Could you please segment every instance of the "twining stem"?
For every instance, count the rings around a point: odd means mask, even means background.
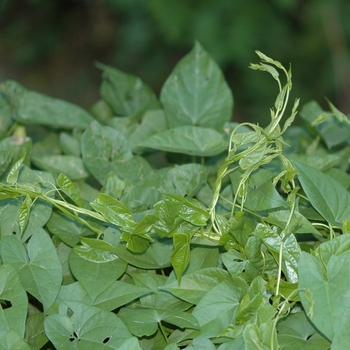
[[[16,183],[15,185],[0,184],[0,191],[4,191],[6,193],[13,193],[17,196],[18,195],[23,196],[27,196],[33,199],[42,199],[50,203],[62,212],[68,216],[73,218],[81,223],[100,236],[103,232],[91,225],[84,219],[78,216],[79,213],[96,219],[102,222],[109,222],[100,214],[91,210],[79,207],[69,203],[63,200],[52,198],[43,193],[39,192],[32,191],[27,188],[20,185],[21,184]]]

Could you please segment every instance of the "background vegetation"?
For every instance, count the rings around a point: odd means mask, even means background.
[[[301,105],[313,98],[325,106],[323,97],[327,96],[343,112],[348,113],[350,109],[350,61],[349,57],[350,27],[350,2],[346,0],[267,0],[263,1],[249,0],[241,1],[233,0],[69,0],[1,0],[0,5],[0,80],[13,79],[32,89],[90,108],[99,97],[100,72],[93,64],[98,61],[139,76],[157,92],[179,59],[191,49],[195,40],[199,41],[222,68],[235,97],[234,119],[258,121],[268,117],[265,111],[274,98],[276,91],[264,74],[257,75],[248,69],[248,63],[254,60],[254,51],[257,49],[287,64],[292,63],[294,78],[293,97],[301,97]]]

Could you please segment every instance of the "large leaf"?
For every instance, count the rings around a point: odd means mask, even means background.
[[[308,316],[318,330],[324,334],[328,339],[332,341],[332,349],[345,349],[350,342],[350,335],[348,331],[348,326],[350,322],[350,298],[349,294],[350,286],[350,274],[349,270],[350,258],[350,249],[338,255],[332,255],[327,262],[323,261],[322,256],[313,256],[307,253],[303,252],[299,261],[299,294],[304,308]]]
[[[129,303],[134,300],[142,296],[153,292],[151,289],[124,282],[116,281],[105,290],[96,298],[93,305],[106,310],[111,311]]]
[[[140,78],[130,74],[124,73],[117,69],[103,64],[97,64],[97,67],[103,70],[103,78],[100,91],[103,98],[112,109],[115,114],[122,116],[133,115],[144,111],[148,109],[159,109],[159,103],[156,96],[149,86],[144,83]]]
[[[84,132],[82,138],[82,156],[85,165],[102,185],[105,179],[110,172],[115,172],[122,180],[127,178],[133,182],[137,182],[145,178],[151,172],[151,168],[147,161],[140,157],[132,155],[130,147],[126,138],[121,132],[107,126],[100,126],[97,122],[93,122]]]
[[[58,174],[63,173],[73,180],[78,180],[87,178],[89,175],[84,165],[83,161],[80,157],[73,155],[47,155],[43,156],[33,157],[32,160],[36,167],[42,170],[48,171],[54,174]]]
[[[154,134],[159,133],[167,129],[167,125],[164,113],[164,111],[159,109],[160,110],[149,110],[141,114],[129,116],[130,117],[116,117],[112,118],[108,121],[108,125],[122,132],[127,136],[130,146],[135,153],[141,153],[145,148],[137,146]]]
[[[28,90],[21,85],[14,81],[8,80],[1,85],[1,89],[5,96],[10,100],[13,111],[13,116],[15,120],[23,124],[36,124],[71,129],[75,127],[80,128],[85,128],[90,124],[93,119],[89,113],[77,106],[59,99],[52,98],[36,92]]]
[[[159,289],[166,291],[171,293],[177,297],[186,301],[193,304],[198,304],[201,299],[206,293],[212,289],[217,285],[226,279],[229,278],[229,274],[225,270],[214,267],[210,267],[208,268],[204,268],[185,275],[182,277],[180,283],[176,281],[166,284]]]
[[[206,293],[195,308],[191,314],[197,319],[201,328],[201,335],[208,337],[215,337],[217,336],[232,323],[234,323],[241,300],[248,290],[248,286],[244,280],[238,277],[228,278],[223,281]]]
[[[227,147],[227,143],[222,134],[212,129],[190,125],[176,127],[154,134],[149,138],[139,144],[138,146],[152,148],[159,150],[184,154],[195,156],[206,157],[212,156],[222,153]]]
[[[106,349],[131,350],[141,350],[136,338],[133,338],[129,331],[123,322],[114,314],[105,310],[76,301],[64,301],[59,307],[58,314],[54,314],[47,317],[44,322],[46,334],[56,348],[69,349],[91,349],[102,350]]]
[[[69,265],[73,274],[87,292],[92,302],[104,291],[114,283],[117,279],[123,275],[127,267],[126,263],[118,258],[114,253],[91,248],[85,244],[81,246],[76,246],[71,252],[69,258]]]
[[[163,86],[161,93],[161,101],[164,107],[166,117],[170,128],[186,125],[195,125],[222,130],[224,123],[229,121],[232,115],[233,101],[232,94],[226,82],[220,69],[197,41],[192,51],[179,62]]]
[[[278,343],[282,350],[293,350],[297,349],[314,350],[328,350],[330,347],[330,342],[318,332],[312,324],[307,318],[304,312],[301,311],[294,314],[289,315],[279,321],[277,325],[278,336]]]
[[[140,211],[144,211],[151,208],[156,203],[165,197],[164,193],[169,193],[179,195],[185,197],[193,197],[206,181],[208,170],[206,167],[198,164],[184,164],[184,165],[168,168],[163,168],[149,175],[145,180],[134,186],[132,190],[120,199],[126,206],[136,212]]]
[[[12,264],[18,271],[21,284],[27,292],[33,295],[36,299],[42,303],[45,311],[49,309],[54,302],[60,289],[62,280],[62,267],[57,255],[56,250],[48,234],[38,226],[27,245],[27,251],[21,242],[12,236],[5,236],[1,243],[0,249],[1,257],[3,262]]]
[[[314,208],[322,215],[324,219],[334,225],[341,225],[344,220],[350,220],[350,194],[340,183],[330,176],[309,166],[293,161],[292,162],[293,164],[298,171],[298,179],[300,180],[302,187]]]

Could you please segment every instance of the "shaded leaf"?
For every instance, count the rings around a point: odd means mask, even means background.
[[[213,156],[222,153],[227,147],[227,143],[222,134],[212,129],[197,126],[188,125],[184,126],[179,126],[154,134],[149,138],[139,144],[137,146],[152,148],[159,150],[190,155],[194,156],[207,157]]]
[[[100,91],[102,97],[112,109],[115,114],[120,116],[133,115],[137,113],[142,112],[148,109],[159,109],[159,103],[154,93],[149,86],[144,83],[141,79],[133,75],[125,73],[115,68],[102,64],[98,63],[97,67],[103,70],[102,78],[103,78]]]
[[[89,113],[77,106],[59,99],[52,98],[40,93],[28,90],[18,83],[14,81],[8,80],[1,85],[1,90],[10,101],[13,109],[13,115],[14,119],[24,125],[33,124],[45,125],[70,129],[75,127],[80,128],[86,128],[93,119]]]

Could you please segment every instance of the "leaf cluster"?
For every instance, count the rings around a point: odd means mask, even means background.
[[[330,103],[330,112],[325,112],[313,101],[303,106],[301,112],[306,127],[292,127],[300,100],[295,101],[285,119],[292,83],[291,69],[257,51],[261,62],[250,67],[270,74],[277,83],[279,92],[270,113],[270,123],[265,127],[249,123],[232,123],[233,97],[220,69],[200,44],[196,43],[192,51],[179,62],[163,86],[159,99],[141,79],[105,65],[97,64],[102,71],[101,98],[88,112],[74,105],[28,90],[15,81],[1,83],[0,202],[0,301],[0,319],[1,349],[40,349],[46,346],[68,349],[235,349],[343,349],[348,342],[348,266],[350,242],[348,234],[350,230],[349,123],[348,118]]]

